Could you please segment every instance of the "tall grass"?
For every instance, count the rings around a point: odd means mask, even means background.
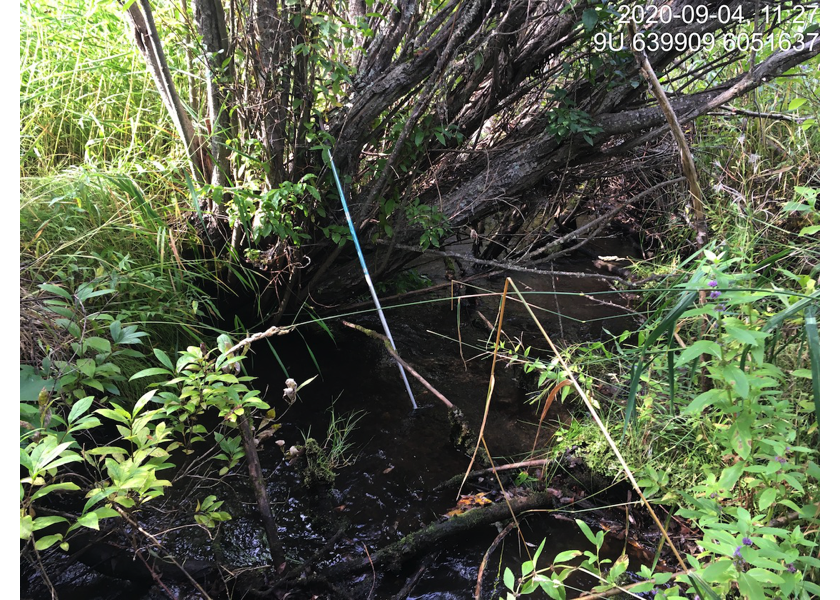
[[[151,170],[168,170],[165,165],[181,151],[157,94],[140,56],[126,30],[118,3],[104,0],[57,0],[53,2],[38,0],[23,0],[20,5],[20,28],[21,32],[20,77],[21,142],[20,157],[21,177],[44,176],[64,167],[84,164],[92,167],[132,169],[139,165]],[[172,4],[163,4],[158,11],[160,20],[178,22]],[[169,57],[176,70],[184,63],[180,56]]]

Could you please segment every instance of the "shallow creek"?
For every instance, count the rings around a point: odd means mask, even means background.
[[[287,375],[301,382],[317,375],[281,419],[282,427],[261,445],[260,459],[289,565],[309,559],[344,525],[344,532],[317,565],[323,566],[363,556],[442,518],[457,502],[457,486],[435,491],[438,485],[466,471],[470,456],[452,445],[446,406],[409,376],[419,409],[414,412],[395,364],[380,342],[330,321],[331,336],[315,325],[272,341],[285,373],[264,341],[253,346],[250,371],[279,415],[287,406],[281,395]],[[489,333],[476,311],[493,321],[498,314],[499,296],[487,296],[452,309],[448,290],[402,300],[411,304],[385,311],[400,355],[462,411],[476,432],[484,411],[491,365]],[[199,480],[178,480],[166,505],[181,508],[186,519],[168,527],[189,526],[190,504],[212,492],[222,500],[234,519],[221,527],[215,547],[199,527],[185,527],[165,536],[173,554],[211,562],[221,557],[229,569],[245,571],[271,562],[243,464],[209,492]],[[419,599],[473,599],[479,564],[500,530],[492,525],[447,542],[429,555],[413,557],[397,571],[381,569],[356,576],[353,590],[372,590],[371,598],[393,598],[426,559],[425,568],[407,598]],[[634,325],[626,313],[579,295],[555,295],[552,291],[594,294],[608,287],[598,279],[510,273],[521,292],[545,292],[528,296],[528,301],[543,309],[538,316],[554,340],[572,342],[600,337],[603,327],[617,333]],[[539,408],[530,403],[521,369],[499,363],[486,432],[487,444],[497,464],[527,459],[536,437]],[[503,596],[501,576],[506,566],[518,574],[527,556],[522,539],[534,548],[546,537],[545,560],[566,549],[591,549],[573,521],[545,513],[522,517],[522,536],[509,534],[487,562],[483,598]],[[360,416],[347,438],[349,464],[337,469],[334,485],[305,486],[299,469],[289,465],[276,441],[284,440],[286,450],[310,437],[323,442],[332,416]],[[63,599],[166,598],[156,586],[133,585],[105,578],[78,564],[59,572],[53,581]],[[503,327],[504,334],[539,349],[547,347],[536,326],[520,304],[508,301]],[[502,290],[504,275],[475,280],[460,292],[468,294]],[[555,406],[541,429],[540,444],[548,443],[564,408]],[[375,330],[381,329],[375,312],[345,316],[347,320]],[[436,283],[444,280],[441,262],[427,264],[419,270]],[[466,484],[464,495],[498,488],[487,478]],[[591,260],[567,261],[556,270],[592,272]],[[21,583],[32,598],[46,597],[36,575]],[[623,542],[609,538],[603,556],[619,556]],[[196,598],[187,586],[171,585],[180,598]],[[592,583],[569,578],[568,583],[588,590]],[[596,297],[621,304],[626,303],[614,295]],[[160,523],[149,522],[150,530],[162,529],[165,513]]]

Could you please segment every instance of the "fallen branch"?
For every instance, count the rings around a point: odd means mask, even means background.
[[[454,252],[426,249],[421,252],[429,255],[455,258],[476,264],[489,266],[497,269],[543,275],[563,276],[576,278],[593,279],[598,279],[620,283],[629,287],[634,287],[638,284],[616,276],[577,272],[570,272],[530,268],[514,263],[499,261],[494,261],[476,258],[470,255]],[[394,244],[396,248],[409,251],[420,252],[419,248],[403,244]],[[376,243],[387,244],[388,240],[380,240]]]
[[[702,246],[706,236],[706,221],[697,171],[689,146],[676,114],[661,85],[658,78],[653,69],[644,50],[639,50],[634,47],[633,51],[642,74],[649,84],[651,91],[661,108],[679,149],[684,176],[687,180],[692,198],[695,222],[697,245]],[[636,34],[635,26],[631,21],[628,25],[630,39],[634,39]]]
[[[254,595],[264,598],[274,598],[274,592],[286,586],[294,585],[299,589],[303,587],[334,584],[340,579],[369,569],[371,565],[383,566],[387,569],[395,569],[404,561],[431,548],[437,548],[444,540],[493,523],[506,520],[510,516],[533,510],[546,509],[553,506],[554,496],[547,492],[537,492],[527,496],[514,498],[505,503],[498,503],[473,509],[444,521],[434,523],[421,530],[406,536],[401,539],[370,555],[328,566],[319,573],[292,582],[285,578],[274,583],[269,589],[251,591]]]
[[[389,341],[385,336],[367,328],[342,320],[341,323],[347,327],[357,330],[373,338],[383,342],[388,353],[427,389],[437,398],[440,400],[451,410],[456,408],[445,396],[438,391],[412,367],[399,356],[391,345]]]
[[[477,471],[471,471],[466,478],[470,479],[489,474],[496,473],[500,471],[515,469],[526,468],[538,466],[544,466],[550,462],[550,459],[537,459],[503,465]],[[445,481],[434,488],[435,492],[439,491],[460,483],[464,478],[464,474],[459,474]]]
[[[426,294],[445,289],[451,289],[451,282],[447,282],[420,289],[410,291],[380,298],[380,302],[385,302],[404,299],[413,296]],[[344,312],[354,311],[375,305],[371,299],[367,301],[359,302],[354,304],[341,306],[341,311]],[[501,274],[501,271],[489,271],[475,274],[458,281],[458,283],[467,283],[477,279],[489,277]],[[332,311],[327,311],[320,313],[327,316]]]
[[[538,492],[528,496],[511,499],[509,504],[502,502],[473,509],[442,522],[434,523],[419,531],[408,535],[401,539],[372,554],[369,562],[367,556],[327,568],[320,574],[330,579],[343,575],[357,572],[367,569],[371,562],[376,565],[382,565],[388,568],[396,567],[409,557],[416,555],[428,548],[434,548],[444,540],[482,526],[510,518],[512,509],[514,514],[519,514],[527,511],[552,507],[554,496],[547,492]]]
[[[440,553],[433,554],[435,555],[430,554],[425,557],[417,571],[408,579],[402,589],[394,596],[393,600],[406,600],[426,569],[436,560]]]

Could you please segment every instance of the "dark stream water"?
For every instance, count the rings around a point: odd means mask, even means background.
[[[281,394],[288,374],[300,383],[317,374],[317,379],[300,391],[299,398],[282,417],[282,428],[261,446],[260,459],[289,565],[312,557],[344,524],[344,532],[319,565],[361,557],[435,521],[456,505],[457,486],[435,491],[437,486],[467,469],[469,456],[452,445],[446,407],[413,379],[409,378],[420,409],[413,412],[397,367],[379,342],[331,321],[331,336],[314,325],[272,341],[285,372],[263,341],[252,348],[255,361],[250,370],[279,414],[286,408]],[[484,410],[491,364],[487,350],[489,333],[476,311],[493,321],[498,312],[499,297],[483,297],[474,305],[451,309],[447,291],[405,300],[414,304],[387,310],[386,315],[400,355],[461,410],[477,432]],[[178,480],[167,506],[182,508],[185,518],[173,525],[169,514],[157,515],[169,527],[184,526],[163,536],[172,553],[210,562],[221,557],[233,574],[271,563],[243,464],[209,492],[202,480]],[[572,342],[600,337],[604,327],[615,333],[635,326],[626,313],[576,295],[556,295],[552,292],[596,293],[607,288],[602,280],[511,273],[522,292],[544,292],[527,296],[553,339]],[[531,404],[521,369],[499,364],[486,434],[487,443],[497,463],[527,459],[537,431],[538,407]],[[416,599],[473,599],[479,563],[499,530],[488,526],[438,547],[408,597]],[[339,468],[333,485],[304,486],[300,470],[289,466],[276,440],[285,440],[285,448],[301,445],[306,436],[324,441],[332,417],[360,417],[347,438],[349,464]],[[53,580],[64,599],[167,598],[156,586],[133,585],[103,577],[78,564],[64,568]],[[531,546],[548,539],[543,556],[549,559],[562,550],[591,548],[574,523],[545,513],[522,518],[522,537]],[[519,574],[521,563],[529,558],[514,532],[494,552],[486,568],[483,598],[499,597],[504,566]],[[353,590],[373,590],[371,598],[393,598],[419,567],[424,555],[408,560],[399,571],[378,570],[357,576]],[[215,550],[206,533],[190,523],[195,501],[210,493],[217,495],[234,518],[222,527]],[[508,301],[503,328],[506,334],[538,349],[547,347],[535,324],[520,305]],[[481,278],[461,292],[501,291],[504,277]],[[541,430],[540,444],[546,444],[565,408],[554,407]],[[347,320],[378,331],[381,327],[374,312],[346,316]],[[443,281],[443,264],[433,262],[418,269],[436,283]],[[36,574],[23,583],[30,591],[22,597],[47,597]],[[566,261],[558,270],[592,272],[592,260]],[[468,484],[462,494],[495,489],[494,483],[484,480]],[[609,538],[604,555],[619,556],[623,543]],[[170,589],[180,598],[200,597],[174,583]],[[591,583],[570,579],[567,583],[589,589]],[[620,255],[628,249],[614,246],[606,252]],[[624,304],[616,295],[598,297]],[[157,528],[152,514],[149,529]]]

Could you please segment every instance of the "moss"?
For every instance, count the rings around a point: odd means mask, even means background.
[[[450,440],[454,447],[472,456],[478,441],[477,437],[470,427],[463,413],[456,406],[449,410],[448,417],[451,425],[450,436]],[[486,466],[490,465],[485,449],[480,446],[477,455],[477,460],[482,464]]]
[[[329,460],[324,450],[315,439],[309,438],[305,441],[304,448],[304,458],[302,470],[304,484],[308,487],[318,483],[333,484],[336,476],[335,472],[330,469]]]

